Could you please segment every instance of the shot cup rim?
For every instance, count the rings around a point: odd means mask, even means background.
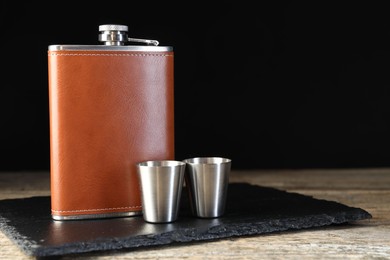
[[[190,164],[205,164],[209,165],[216,164],[223,164],[230,163],[231,161],[231,159],[225,157],[211,156],[204,156],[202,157],[197,157],[189,158],[182,160],[184,162]]]
[[[141,167],[160,167],[158,168],[165,167],[171,167],[184,166],[185,164],[184,162],[176,160],[146,160],[148,161],[144,161],[136,163],[136,166]]]

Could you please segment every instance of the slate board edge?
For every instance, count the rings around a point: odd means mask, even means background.
[[[301,230],[318,227],[327,226],[334,224],[339,224],[356,221],[369,218],[372,218],[371,214],[359,208],[351,208],[359,214],[350,214],[344,211],[345,217],[336,220],[333,216],[325,214],[319,215],[310,215],[296,219],[292,218],[278,219],[271,221],[254,222],[246,224],[241,223],[237,225],[220,225],[214,226],[209,229],[200,236],[192,236],[194,229],[181,229],[161,234],[151,235],[144,235],[135,237],[131,237],[118,240],[114,238],[91,241],[84,241],[82,249],[79,243],[64,244],[58,247],[42,247],[29,241],[25,241],[21,235],[12,228],[8,227],[4,228],[10,220],[0,217],[0,228],[7,236],[12,237],[17,244],[27,255],[36,257],[61,256],[75,254],[90,253],[111,250],[120,250],[167,245],[174,245],[188,242],[218,240],[231,237],[237,237],[258,235],[293,230]],[[294,223],[303,222],[310,222],[311,218],[322,219],[320,223],[304,226],[294,225]],[[218,230],[223,229],[223,235],[219,234]]]
[[[21,235],[18,231],[17,232],[13,226],[8,226],[7,223],[11,221],[1,216],[0,217],[0,230],[15,244],[25,253],[30,256],[36,256],[36,253],[40,252],[39,251],[39,245],[36,244],[29,240],[25,240],[23,235]]]

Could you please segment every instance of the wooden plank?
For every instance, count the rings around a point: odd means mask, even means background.
[[[390,190],[390,169],[385,168],[367,169],[362,169],[312,169],[290,170],[267,170],[233,171],[231,175],[230,181],[235,182],[247,182],[259,185],[285,189],[305,189],[309,190],[313,189],[320,190],[324,189],[326,190],[333,189],[344,190],[359,189]]]

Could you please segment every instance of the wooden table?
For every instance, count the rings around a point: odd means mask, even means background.
[[[167,246],[158,248],[138,250],[121,253],[113,252],[103,252],[89,257],[95,259],[222,259],[349,259],[390,259],[390,169],[383,168],[373,169],[315,169],[293,170],[232,170],[230,182],[243,182],[282,189],[288,191],[312,196],[316,198],[336,201],[354,207],[362,208],[372,214],[373,218],[345,225],[270,234],[226,239],[216,241],[177,246]],[[0,176],[0,199],[50,195],[50,188],[49,184],[50,176],[48,172],[2,172]],[[13,242],[0,232],[0,259],[35,259],[25,255]],[[87,254],[76,258],[88,258]],[[75,257],[65,257],[62,259],[75,259]]]

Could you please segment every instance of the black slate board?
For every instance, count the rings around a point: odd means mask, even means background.
[[[371,214],[362,209],[347,206],[336,202],[316,199],[312,197],[271,188],[241,183],[229,183],[226,213],[223,217],[211,219],[202,219],[193,217],[188,206],[188,196],[184,190],[178,220],[168,224],[154,224],[146,223],[141,216],[120,218],[67,221],[55,221],[50,218],[50,197],[46,196],[4,200],[0,201],[0,229],[24,251],[27,255],[39,257],[54,256],[111,250],[128,250],[152,246],[181,244],[191,242],[213,240],[231,237],[266,234],[272,232],[304,229],[351,222],[371,218]]]

